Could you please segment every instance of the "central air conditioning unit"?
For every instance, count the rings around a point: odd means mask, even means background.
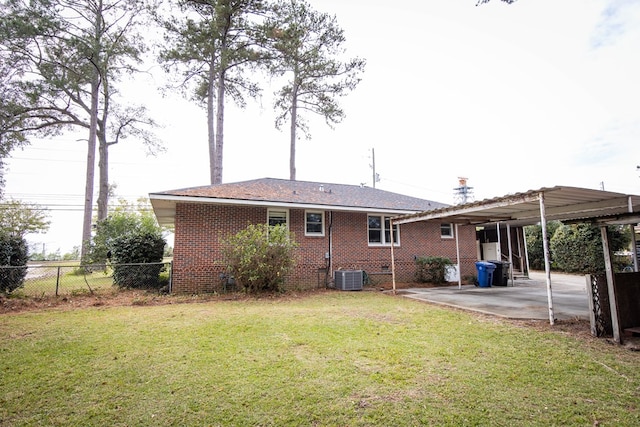
[[[336,289],[345,291],[358,290],[362,290],[363,286],[363,270],[338,270],[334,272],[334,280]]]

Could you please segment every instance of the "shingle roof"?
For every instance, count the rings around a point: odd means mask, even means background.
[[[169,223],[169,218],[162,220],[160,210],[169,206],[161,206],[160,201],[175,201],[183,200],[191,202],[218,203],[257,205],[263,204],[268,206],[281,205],[326,207],[331,209],[372,210],[405,213],[419,212],[448,206],[445,204],[363,186],[265,178],[254,180],[189,188],[152,193],[150,197],[160,223]]]

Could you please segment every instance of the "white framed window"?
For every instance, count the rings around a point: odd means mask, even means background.
[[[267,223],[269,226],[284,225],[288,228],[289,224],[289,211],[286,209],[268,209],[268,214]]]
[[[370,246],[381,245],[391,245],[391,217],[379,215],[368,215],[368,241]],[[399,236],[399,228],[397,224],[393,226],[393,242],[395,246],[399,246],[400,237]]]
[[[305,236],[324,236],[324,220],[325,216],[323,211],[317,211],[309,210],[305,212]]]
[[[454,236],[453,228],[453,224],[449,223],[445,223],[440,225],[441,238],[453,238]]]

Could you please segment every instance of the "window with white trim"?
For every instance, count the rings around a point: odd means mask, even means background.
[[[267,222],[269,226],[284,225],[288,228],[288,220],[289,212],[285,209],[281,210],[275,209],[268,209],[268,220]]]
[[[453,229],[453,225],[450,223],[440,224],[441,237],[444,238],[453,238],[454,236]]]
[[[305,211],[305,236],[324,236],[324,211]]]
[[[368,237],[369,245],[391,245],[391,217],[387,217],[380,215],[368,215]],[[393,226],[393,242],[397,247],[399,244],[399,228],[397,224]]]

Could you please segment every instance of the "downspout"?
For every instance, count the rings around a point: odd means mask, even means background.
[[[326,262],[325,283],[325,287],[328,287],[329,279],[332,269],[333,271],[332,264],[333,264],[332,260],[333,256],[332,243],[332,224],[333,218],[332,211],[329,211],[328,238],[328,253],[327,251],[328,258],[324,261]]]
[[[395,268],[394,245],[394,228],[393,219],[390,219],[390,223],[391,249],[391,264],[392,280],[392,284],[393,294],[396,295],[396,281]]]

